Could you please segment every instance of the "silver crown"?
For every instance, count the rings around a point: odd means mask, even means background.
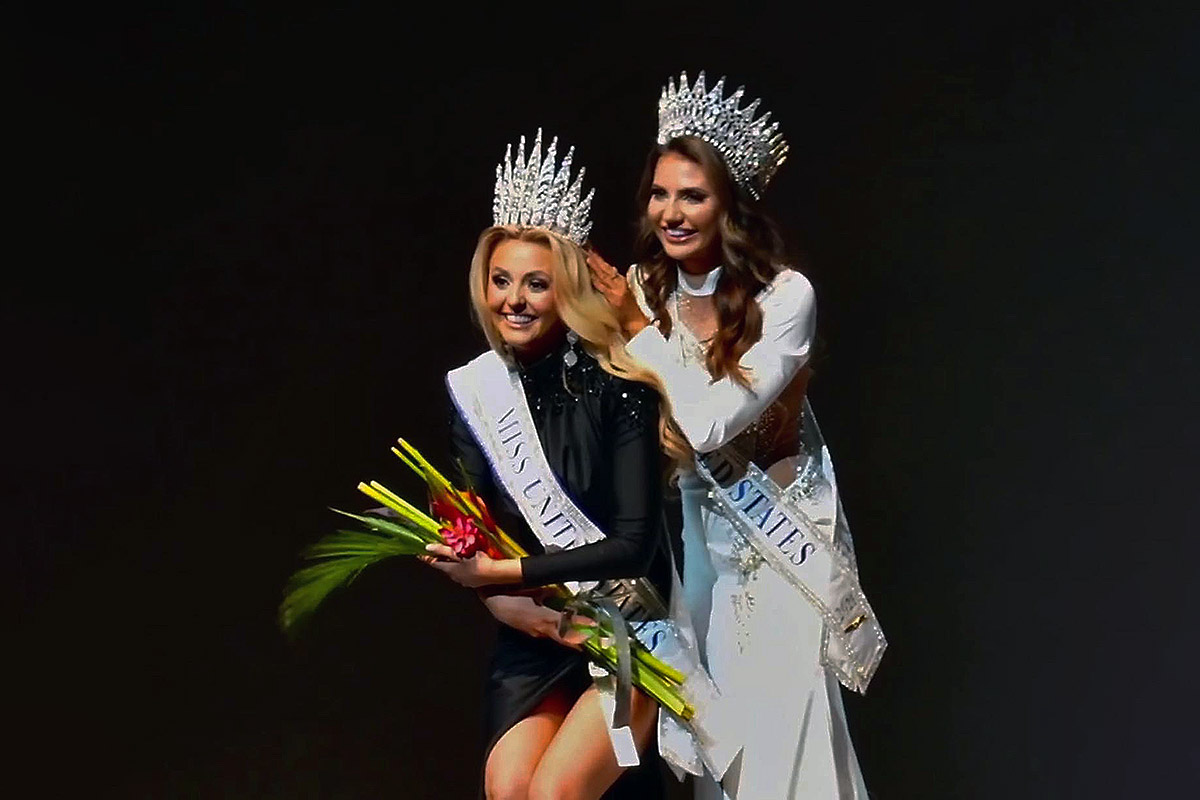
[[[497,164],[493,206],[493,224],[543,228],[565,236],[580,245],[584,244],[592,225],[589,216],[594,188],[581,200],[582,184],[586,169],[581,168],[573,184],[569,174],[575,147],[570,148],[556,172],[557,137],[553,138],[543,159],[541,150],[542,132],[539,127],[527,162],[525,152],[525,136],[520,137],[516,165],[512,161],[512,146],[508,144],[503,164]]]
[[[740,87],[727,98],[723,98],[724,76],[708,92],[705,87],[705,75],[702,70],[693,86],[689,89],[686,71],[681,73],[678,91],[672,78],[664,88],[659,103],[658,144],[664,144],[673,138],[684,136],[697,136],[712,145],[721,155],[735,181],[745,187],[757,200],[786,157],[788,146],[782,134],[778,132],[778,122],[768,124],[770,112],[754,120],[754,115],[761,101],[757,99],[741,110],[737,107],[744,93],[744,87]]]

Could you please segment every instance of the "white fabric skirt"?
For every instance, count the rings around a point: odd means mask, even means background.
[[[729,521],[714,512],[705,483],[687,474],[680,479],[684,525],[684,598],[712,678],[737,711],[735,718],[743,749],[720,784],[708,776],[696,780],[696,800],[867,800],[866,789],[848,731],[838,682],[819,662],[823,621],[809,603],[768,567],[753,568],[753,554],[733,546],[736,539]]]

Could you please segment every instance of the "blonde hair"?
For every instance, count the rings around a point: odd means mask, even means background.
[[[643,366],[631,356],[625,346],[620,324],[606,299],[593,287],[583,249],[571,240],[542,228],[510,226],[491,226],[480,235],[471,263],[469,275],[470,295],[475,316],[493,350],[507,360],[511,358],[488,305],[486,295],[492,254],[501,242],[513,240],[543,245],[550,250],[552,257],[551,281],[554,289],[556,310],[565,325],[579,336],[581,344],[606,372],[618,377],[648,385],[656,391],[660,400],[660,442],[662,450],[678,465],[691,463],[693,451],[672,420],[671,409],[662,384],[656,373]]]

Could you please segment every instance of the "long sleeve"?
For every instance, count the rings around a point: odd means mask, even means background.
[[[467,424],[457,409],[452,406],[450,425],[450,455],[455,469],[446,475],[453,483],[462,487],[459,478],[462,477],[469,481],[472,489],[490,503],[494,479],[488,461],[476,442]],[[463,475],[458,475],[460,468]]]
[[[599,580],[645,576],[659,543],[661,508],[658,396],[653,390],[642,384],[614,378],[601,399],[603,428],[601,440],[610,451],[607,458],[598,453],[597,461],[609,463],[612,491],[611,510],[604,540],[564,551],[530,556],[522,561],[525,586],[538,586],[570,580]]]
[[[698,452],[709,452],[727,443],[758,418],[788,384],[808,359],[815,328],[815,299],[811,284],[798,272],[785,270],[778,275],[762,300],[763,326],[761,339],[744,354],[740,363],[749,370],[752,389],[745,388],[728,377],[713,382],[703,363],[683,360],[677,342],[668,342],[654,325],[648,326],[628,341],[629,352],[659,375],[665,387],[675,419],[686,438]]]

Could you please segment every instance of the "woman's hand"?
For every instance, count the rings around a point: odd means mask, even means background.
[[[587,262],[591,275],[593,285],[606,299],[615,312],[626,336],[631,337],[648,325],[649,321],[639,306],[626,279],[594,250],[588,250]]]
[[[438,544],[428,544],[425,549],[435,558],[424,558],[432,567],[442,572],[462,586],[473,588],[494,584],[518,583],[523,579],[519,559],[493,559],[482,551],[467,559],[460,558],[449,546]]]
[[[577,649],[587,637],[586,633],[569,629],[564,636],[559,636],[558,630],[562,614],[537,603],[530,596],[506,595],[493,595],[483,599],[485,604],[492,615],[500,622],[535,638],[549,638],[565,646]],[[577,615],[573,620],[576,624],[587,625],[595,622]]]

